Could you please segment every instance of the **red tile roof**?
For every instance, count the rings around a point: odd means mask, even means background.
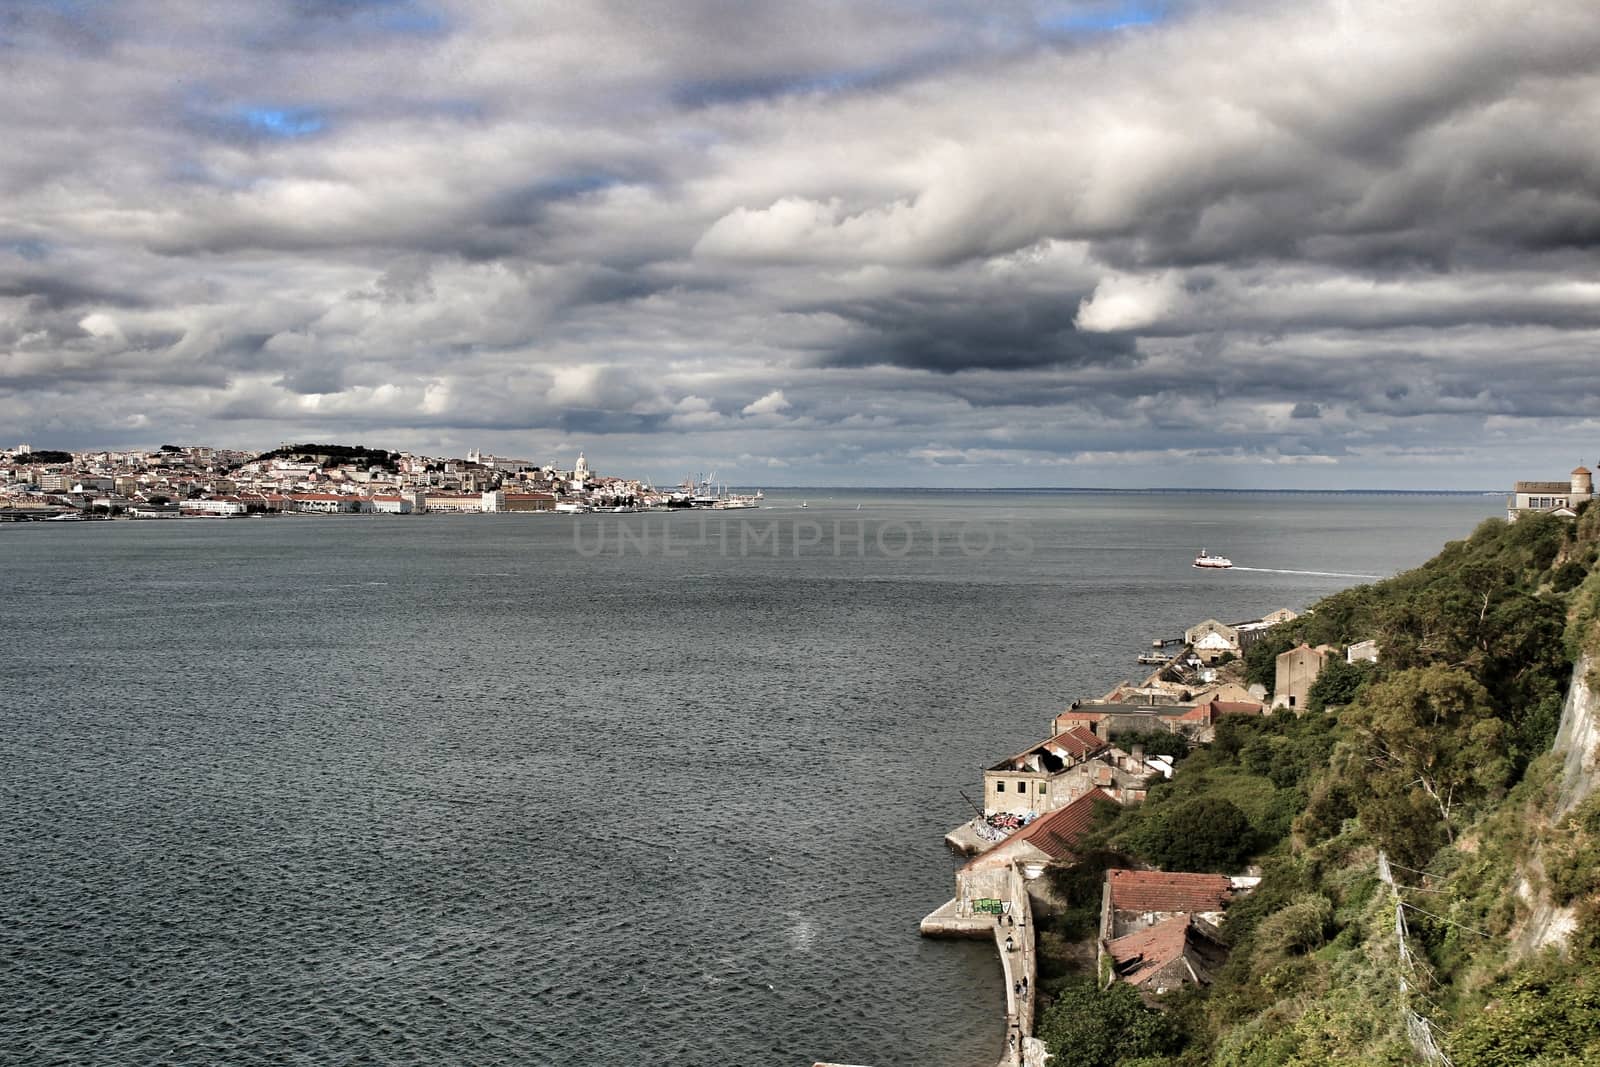
[[[1081,726],[1075,726],[1046,741],[1045,745],[1058,748],[1070,754],[1074,759],[1081,760],[1110,746],[1090,730]]]
[[[1183,955],[1188,942],[1190,920],[1187,915],[1178,915],[1109,942],[1107,948],[1122,979],[1137,986]]]
[[[1027,842],[1053,859],[1072,861],[1074,857],[1071,850],[1081,836],[1093,827],[1100,805],[1118,803],[1096,789],[1065,806],[1041,817],[1015,832],[989,852],[970,860],[968,866],[974,865],[1016,844]]]
[[[1214,715],[1227,714],[1238,714],[1259,715],[1264,713],[1264,705],[1258,702],[1250,701],[1231,701],[1213,700],[1211,706]]]
[[[1111,902],[1114,910],[1132,912],[1209,912],[1222,910],[1232,897],[1231,879],[1224,875],[1109,869],[1106,875],[1111,891]]]

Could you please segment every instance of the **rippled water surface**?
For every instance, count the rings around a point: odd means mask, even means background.
[[[951,895],[954,863],[939,839],[965,816],[983,765],[1040,737],[1057,705],[1137,674],[1132,658],[1152,639],[1210,615],[1228,619],[1306,603],[1357,579],[1414,565],[1503,506],[1497,498],[1166,494],[950,494],[818,492],[707,520],[694,516],[495,516],[15,525],[0,527],[9,645],[0,666],[0,1061],[10,1063],[808,1065],[816,1057],[889,1067],[967,1067],[994,1061],[1002,1033],[998,968],[985,945],[920,940],[916,921]],[[1187,566],[1202,545],[1261,570],[1205,574]]]

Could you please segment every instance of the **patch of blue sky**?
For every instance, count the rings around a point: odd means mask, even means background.
[[[0,0],[0,46],[11,48],[48,45],[48,38],[42,39],[37,35],[43,26],[69,24],[94,39],[104,38],[110,31],[109,23],[104,14],[108,0]]]
[[[241,107],[234,112],[237,121],[251,131],[260,135],[280,139],[292,139],[310,136],[320,132],[327,126],[327,117],[321,112],[312,108],[297,107],[291,108],[254,105]]]
[[[1114,3],[1077,4],[1042,15],[1039,20],[1040,27],[1047,32],[1063,34],[1087,34],[1108,32],[1127,28],[1152,25],[1164,21],[1170,13],[1169,5],[1151,0],[1122,0]]]
[[[18,239],[0,239],[0,250],[10,253],[26,261],[35,262],[43,260],[51,254],[53,248],[48,242],[38,239],[28,238]]]
[[[444,33],[449,25],[442,14],[410,5],[402,9],[386,13],[378,22],[381,28],[394,33],[430,36]]]

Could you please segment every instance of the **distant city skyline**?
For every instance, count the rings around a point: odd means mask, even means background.
[[[286,5],[210,5],[168,0],[17,0],[0,13],[0,137],[18,149],[0,158],[0,445],[70,450],[196,444],[255,451],[307,440],[461,457],[472,449],[545,463],[587,454],[594,469],[671,482],[698,471],[748,486],[1496,489],[1600,464],[1600,186],[1599,8],[1591,3],[1119,0],[909,4],[890,1],[497,4],[482,0],[302,0]]]

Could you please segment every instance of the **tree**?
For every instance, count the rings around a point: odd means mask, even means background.
[[[1337,656],[1332,656],[1324,666],[1308,691],[1307,710],[1311,712],[1322,712],[1329,706],[1342,706],[1350,703],[1371,672],[1367,664],[1352,664]]]
[[[1493,998],[1487,1010],[1471,1014],[1452,1037],[1449,1050],[1455,1062],[1463,1067],[1512,1067],[1516,1065],[1537,1064],[1561,1067],[1595,1063],[1600,1055],[1600,989],[1591,974],[1580,976],[1554,962],[1541,961],[1523,966],[1490,990]]]
[[[1065,907],[1045,920],[1048,927],[1065,939],[1084,940],[1094,937],[1098,928],[1106,869],[1132,867],[1135,861],[1126,854],[1108,849],[1092,849],[1079,855],[1072,864],[1053,863],[1045,869],[1052,890]]]
[[[1420,790],[1437,812],[1447,836],[1453,840],[1454,822],[1463,806],[1493,794],[1505,786],[1512,770],[1507,748],[1507,723],[1496,715],[1488,693],[1465,669],[1436,665],[1402,671],[1372,686],[1342,718],[1355,730],[1359,743],[1357,753],[1375,797],[1382,797],[1391,805],[1404,794]],[[1365,806],[1360,817],[1367,823]]]
[[[40,465],[60,465],[74,462],[71,452],[56,450],[35,450],[30,453],[24,453],[14,456],[12,462]]]
[[[1103,991],[1092,978],[1066,984],[1056,1002],[1042,1015],[1037,1032],[1053,1056],[1052,1067],[1112,1067],[1128,1059],[1169,1055],[1179,1051],[1184,1041],[1175,1021],[1144,1005],[1134,987],[1118,981]]]
[[[1271,693],[1275,687],[1276,675],[1276,656],[1296,646],[1296,639],[1283,626],[1273,628],[1246,651],[1244,658],[1246,685],[1261,684]]]
[[[1170,803],[1148,812],[1148,822],[1139,830],[1136,845],[1143,855],[1158,866],[1176,871],[1224,871],[1238,868],[1253,850],[1256,836],[1246,815],[1237,805],[1220,796],[1202,796],[1182,803]]]
[[[1306,893],[1297,897],[1287,906],[1269,916],[1256,928],[1257,951],[1272,954],[1290,954],[1306,952],[1322,944],[1333,918],[1333,906],[1327,898],[1318,893]]]
[[[1577,587],[1587,574],[1587,569],[1582,563],[1575,560],[1570,560],[1553,570],[1551,577],[1552,588],[1557,592],[1566,592]]]

